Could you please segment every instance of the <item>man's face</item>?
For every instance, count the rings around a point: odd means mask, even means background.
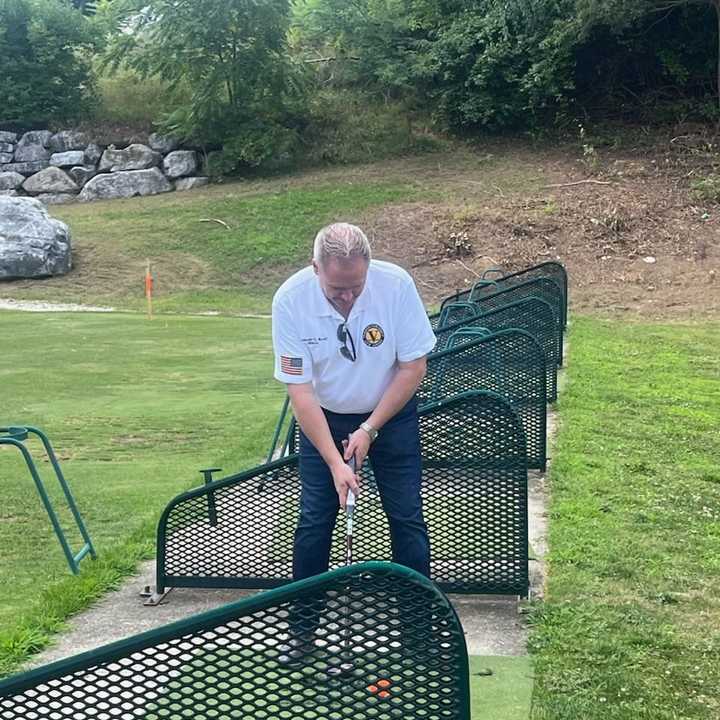
[[[323,292],[340,313],[347,317],[356,299],[362,294],[365,283],[369,264],[365,258],[356,256],[342,258],[332,257],[328,258],[319,264],[313,261],[313,267],[317,275]]]

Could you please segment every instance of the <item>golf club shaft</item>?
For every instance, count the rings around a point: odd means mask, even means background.
[[[356,501],[355,493],[349,488],[346,501],[346,554],[345,565],[352,565],[352,547],[353,525],[353,519]],[[347,463],[350,468],[354,473],[356,468],[355,458],[353,455]]]

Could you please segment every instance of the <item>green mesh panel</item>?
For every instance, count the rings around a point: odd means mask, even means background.
[[[422,493],[424,513],[431,540],[431,576],[444,590],[456,592],[526,594],[528,585],[527,503],[527,473],[525,436],[519,417],[507,401],[495,394],[475,391],[423,407],[419,412],[423,462]],[[214,482],[174,498],[163,512],[158,530],[157,588],[161,591],[170,586],[209,587],[273,587],[291,579],[293,537],[299,509],[300,487],[297,455]],[[367,463],[362,470],[365,489],[355,511],[354,557],[359,561],[391,559],[391,550],[388,524]],[[331,553],[331,567],[344,563],[344,525],[339,515]],[[216,513],[207,512],[211,498]]]
[[[466,720],[470,719],[468,661],[462,628],[452,607],[435,585],[412,570],[387,563],[367,563],[331,572],[249,598],[0,682],[0,719],[7,720],[373,720],[384,718],[439,720]],[[291,616],[313,616],[314,633],[307,643],[307,652],[294,667],[279,662]],[[345,674],[332,674],[344,662]]]
[[[491,333],[481,339],[456,338],[463,346],[432,353],[427,357],[427,372],[418,390],[419,404],[446,399],[469,390],[490,390],[507,399],[520,417],[526,436],[529,468],[544,470],[546,465],[546,418],[547,378],[545,356],[542,348],[529,332],[512,329]],[[299,451],[299,427],[293,417],[285,441],[290,455]]]
[[[553,261],[549,261],[499,277],[494,274],[488,277],[494,284],[483,284],[482,282],[464,290],[458,291],[444,299],[441,304],[441,311],[448,303],[456,303],[470,300],[471,292],[474,298],[481,294],[490,293],[505,286],[522,282],[531,279],[541,277],[549,278],[555,282],[562,292],[562,316],[563,325],[567,325],[568,291],[568,282],[567,273],[563,265]],[[435,327],[439,313],[432,316]]]
[[[516,301],[530,297],[536,297],[547,302],[553,310],[557,326],[558,350],[557,364],[562,366],[562,338],[564,326],[561,321],[562,315],[562,295],[560,289],[554,281],[546,278],[536,278],[521,283],[510,285],[504,289],[481,295],[473,298],[472,303],[477,306],[477,311],[484,313],[504,306]],[[453,322],[453,311],[448,318],[448,312],[457,308],[460,313],[457,317],[466,322],[468,318],[467,311],[464,306],[468,303],[448,304],[441,314],[443,324],[437,326],[435,330],[442,329]]]
[[[554,402],[557,398],[557,369],[559,365],[562,342],[562,331],[552,307],[545,301],[536,297],[529,297],[486,312],[479,313],[471,318],[464,318],[457,322],[453,322],[442,329],[435,329],[437,341],[435,353],[445,349],[453,336],[458,330],[472,327],[485,328],[494,332],[507,329],[519,329],[527,331],[542,347],[545,355],[546,375],[546,393],[548,402]],[[470,341],[466,339],[461,342]]]
[[[546,372],[544,351],[539,344],[528,332],[514,329],[490,334],[428,356],[426,375],[418,390],[418,398],[421,404],[450,397],[469,390],[487,390],[495,392],[507,400],[519,416],[526,436],[528,467],[545,471],[546,463]]]

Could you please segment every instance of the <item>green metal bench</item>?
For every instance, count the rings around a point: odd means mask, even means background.
[[[470,720],[468,657],[462,627],[450,603],[432,582],[409,569],[397,565],[373,562],[344,568],[254,596],[127,639],[0,681],[0,719],[5,720],[222,720],[232,718],[240,720],[378,720],[386,718],[436,720]],[[290,667],[279,661],[290,608],[319,608],[318,624],[310,652],[299,666]],[[340,677],[330,672],[342,657],[352,659]]]
[[[450,303],[469,302],[482,295],[501,289],[505,286],[522,282],[533,278],[542,277],[548,278],[554,281],[562,291],[562,318],[563,326],[567,326],[568,314],[568,279],[566,270],[562,264],[552,261],[548,261],[528,268],[511,273],[505,273],[501,268],[493,268],[486,270],[478,281],[470,288],[459,290],[445,298],[441,304],[441,310]],[[434,327],[438,323],[440,312],[432,316]]]
[[[562,338],[564,326],[561,321],[562,305],[562,297],[560,289],[554,281],[546,278],[536,278],[520,283],[511,285],[503,289],[474,298],[471,303],[466,302],[447,304],[441,312],[435,330],[440,330],[459,320],[467,319],[469,311],[466,305],[471,304],[476,306],[478,312],[486,312],[528,297],[536,297],[545,301],[552,307],[556,320],[558,337]],[[559,346],[558,364],[562,366],[562,342]]]
[[[417,393],[420,404],[441,400],[471,390],[490,390],[508,400],[519,416],[526,436],[528,468],[545,471],[547,461],[546,444],[546,368],[544,352],[539,343],[526,331],[514,329],[491,332],[484,328],[472,328],[458,329],[449,340],[458,342],[458,346],[449,345],[445,350],[427,355],[427,371]],[[285,425],[288,404],[286,399],[276,430],[268,460],[297,452],[299,447],[299,428],[293,417],[289,422],[282,446],[277,445],[281,435],[280,428]]]
[[[536,297],[528,297],[486,312],[481,312],[470,318],[466,317],[434,331],[437,339],[435,353],[445,349],[453,340],[459,331],[469,328],[480,328],[493,332],[508,329],[521,329],[531,334],[542,347],[545,354],[546,374],[546,400],[553,403],[557,398],[557,369],[559,365],[563,340],[561,327],[551,306],[545,301]]]
[[[473,391],[422,407],[419,412],[423,465],[422,491],[424,512],[432,546],[431,571],[433,579],[446,591],[469,593],[528,594],[527,468],[525,435],[520,419],[509,403],[495,393]],[[158,527],[156,592],[159,596],[171,587],[226,587],[269,588],[288,582],[291,576],[293,537],[299,508],[300,490],[298,455],[294,455],[219,480],[175,497],[164,510]],[[355,511],[354,556],[359,560],[380,560],[391,558],[389,529],[377,492],[368,481]],[[333,541],[330,566],[339,566],[344,561],[344,534],[339,522]],[[368,478],[368,464],[360,471]]]
[[[52,446],[47,436],[40,429],[30,426],[0,426],[0,445],[15,447],[22,455],[50,521],[70,569],[75,574],[79,574],[79,562],[87,555],[96,560],[96,553],[89,535],[69,486],[63,474]],[[25,443],[33,435],[40,439],[47,455],[71,513],[76,526],[83,540],[83,545],[77,552],[73,552],[66,537],[59,518],[53,506],[47,491],[33,459]]]
[[[417,392],[420,404],[445,399],[469,390],[492,390],[508,400],[521,418],[527,441],[528,468],[544,470],[547,461],[546,446],[546,417],[547,379],[544,353],[541,345],[527,331],[510,329],[494,333],[484,328],[468,328],[471,338],[463,337],[463,327],[455,331],[449,340],[467,343],[461,348],[450,348],[432,353],[427,358],[427,371]],[[267,461],[299,451],[300,430],[292,414],[286,396],[275,430]],[[478,332],[487,337],[480,340]]]
[[[483,328],[461,328],[451,336],[449,346],[444,350],[430,354],[427,360],[427,373],[418,390],[418,399],[421,404],[450,397],[469,390],[488,390],[496,393],[508,401],[520,418],[526,436],[528,468],[545,471],[547,461],[546,444],[546,366],[543,348],[531,334],[523,330],[513,329],[490,332]]]

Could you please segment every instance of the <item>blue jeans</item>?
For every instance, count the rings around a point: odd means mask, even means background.
[[[370,446],[369,457],[380,494],[382,505],[389,521],[393,561],[411,568],[428,577],[430,573],[430,552],[427,528],[423,518],[420,493],[421,475],[421,458],[416,398],[413,397],[381,430],[376,440]],[[328,466],[306,436],[300,432],[300,463],[301,493],[300,516],[295,535],[293,559],[293,579],[298,580],[324,572],[328,569],[332,535],[339,507],[339,501]],[[324,410],[333,438],[341,454],[343,442],[370,414],[339,414]]]

